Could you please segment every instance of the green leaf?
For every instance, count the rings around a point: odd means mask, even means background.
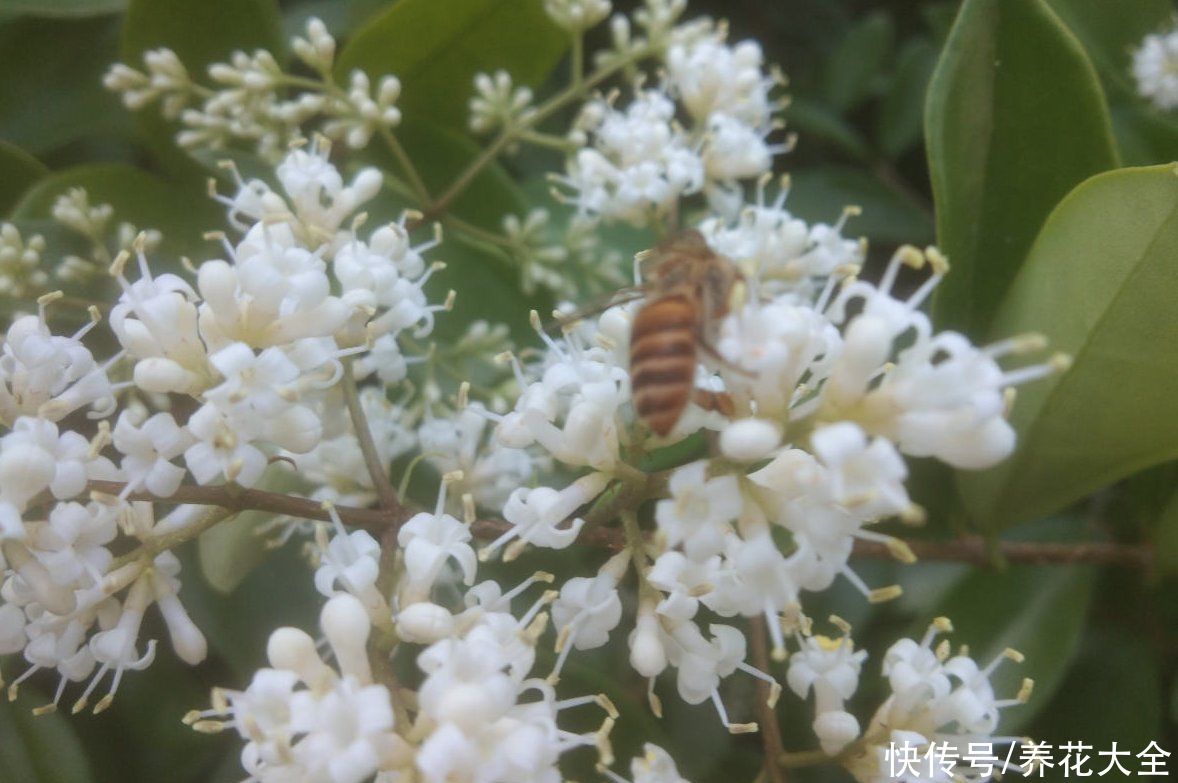
[[[1153,538],[1155,559],[1155,563],[1162,577],[1173,577],[1178,576],[1178,491],[1175,491],[1170,501],[1159,516]]]
[[[487,246],[466,241],[461,232],[453,229],[437,252],[437,258],[447,263],[447,268],[432,278],[429,285],[430,301],[441,301],[449,287],[458,290],[454,312],[439,315],[436,339],[457,336],[467,324],[478,319],[509,324],[514,338],[531,342],[535,336],[527,320],[530,308],[543,313],[551,310],[551,300],[544,296],[527,297],[520,291],[518,270],[502,256],[489,252]],[[416,165],[428,187],[435,192],[458,175],[478,152],[478,145],[459,132],[415,121],[400,128],[400,136],[408,148],[419,150],[414,156]],[[500,165],[493,163],[480,172],[451,207],[451,212],[485,229],[499,230],[503,216],[511,213],[522,214],[527,211],[527,201],[518,186]]]
[[[1130,3],[1110,3],[1105,0],[1047,0],[1051,7],[1084,45],[1089,57],[1108,85],[1127,95],[1136,94],[1131,73],[1131,53],[1145,35],[1162,29],[1172,17],[1174,10],[1170,0],[1136,0]]]
[[[197,551],[201,572],[210,587],[222,594],[231,594],[272,551],[267,540],[277,534],[271,531],[268,537],[262,526],[275,519],[275,513],[250,511],[240,513],[231,519],[215,526],[203,533],[197,540]],[[293,471],[272,467],[258,486],[259,489],[288,494],[296,490],[305,488]]]
[[[895,158],[918,144],[922,134],[923,110],[928,84],[936,64],[938,51],[936,46],[925,38],[915,38],[908,41],[899,52],[891,86],[883,98],[880,109],[877,134],[880,148],[888,158]]]
[[[130,118],[115,96],[104,89],[101,83],[102,74],[117,57],[118,19],[113,17],[54,21],[20,18],[0,24],[0,50],[3,54],[3,74],[0,78],[0,137],[39,157],[74,141],[106,135],[126,133],[131,127]]]
[[[121,49],[122,60],[129,65],[141,69],[143,52],[160,47],[173,49],[194,80],[205,81],[205,69],[211,63],[225,60],[235,50],[269,49],[281,63],[285,49],[281,31],[281,18],[275,0],[131,0],[125,18]],[[175,146],[174,137],[177,125],[163,119],[155,106],[136,113],[137,124],[151,149],[168,169],[177,174],[202,177],[206,174],[186,153]]]
[[[1015,733],[1048,703],[1063,679],[1069,662],[1077,650],[1092,592],[1095,570],[1089,567],[1050,565],[1046,566],[1018,566],[999,571],[978,571],[957,582],[937,608],[912,632],[919,635],[933,616],[946,616],[953,622],[952,644],[969,644],[971,656],[983,667],[1009,647],[1025,654],[1025,663],[1003,662],[991,679],[999,698],[1014,697],[1023,678],[1033,678],[1035,687],[1029,703],[1003,711],[1001,727],[1004,734]],[[1060,528],[1075,520],[1051,520],[1050,528]]]
[[[31,711],[33,707],[46,703],[47,699],[28,688],[22,688],[20,701],[14,702],[0,699],[0,780],[28,783],[88,783],[93,780],[86,756],[70,721],[59,712],[35,717]]]
[[[867,141],[856,128],[840,116],[821,104],[796,96],[790,103],[786,111],[786,115],[790,128],[800,134],[805,143],[809,145],[814,141],[826,143],[838,151],[856,160],[867,161],[871,155]]]
[[[1073,191],[1050,216],[995,319],[993,335],[1013,335],[1034,330],[1046,334],[1054,348],[1071,354],[1075,361],[1068,373],[1022,386],[1011,419],[1021,438],[1013,456],[992,470],[958,476],[967,507],[986,526],[994,530],[1065,506],[1098,488],[1157,463],[1178,457],[1178,418],[1173,415],[1173,392],[1178,386],[1178,312],[1175,308],[1175,260],[1178,256],[1178,176],[1173,165],[1116,171],[1096,176]]]
[[[875,80],[882,71],[884,63],[892,49],[895,35],[894,22],[887,13],[876,12],[867,16],[850,28],[828,59],[825,77],[825,97],[827,102],[838,111],[847,111],[870,93]]]
[[[863,235],[874,241],[890,244],[912,243],[921,244],[932,242],[933,230],[931,217],[906,197],[898,194],[869,173],[855,167],[830,165],[799,169],[791,174],[791,185],[788,203],[791,210],[806,220],[830,223],[837,220],[846,204],[862,207],[862,214],[849,219],[846,234],[850,236]]]
[[[931,179],[936,203],[938,241],[954,269],[939,288],[934,312],[940,324],[975,334],[984,330],[1049,211],[1070,189],[1090,175],[1117,166],[1108,113],[1095,73],[1078,43],[1042,0],[965,0],[929,87],[925,124]]]
[[[53,204],[58,197],[74,187],[86,188],[91,204],[108,203],[114,207],[116,220],[132,222],[139,230],[153,228],[163,232],[161,248],[153,255],[153,263],[158,256],[161,267],[152,266],[159,272],[166,268],[179,269],[178,256],[187,255],[198,259],[218,250],[201,236],[224,225],[223,211],[201,191],[187,186],[166,182],[138,169],[119,164],[91,164],[53,173],[36,183],[17,204],[12,213],[13,219],[44,220],[50,217]]]
[[[562,55],[568,39],[544,14],[540,0],[447,0],[401,0],[360,28],[339,55],[335,74],[343,82],[354,68],[364,70],[374,79],[387,74],[397,75],[404,89],[398,103],[407,118],[426,119],[439,125],[466,127],[467,103],[473,92],[474,73],[503,69],[510,73],[517,84],[538,87]]]
[[[1109,749],[1114,742],[1137,751],[1162,735],[1163,691],[1154,654],[1145,640],[1139,636],[1107,630],[1088,633],[1079,648],[1079,653],[1056,694],[1028,732],[1038,741],[1047,741],[1055,744],[1082,741],[1101,750]],[[1093,768],[1097,772],[1105,766],[1107,759],[1101,758]]]
[[[127,6],[127,0],[52,0],[48,3],[43,0],[0,0],[0,13],[8,13],[35,17],[58,18],[79,18],[109,14],[120,12]]]
[[[0,140],[0,214],[7,214],[29,186],[47,173],[46,167],[33,157],[18,147]]]
[[[1138,95],[1131,71],[1131,54],[1146,34],[1163,29],[1173,16],[1171,0],[1138,0],[1132,3],[1109,3],[1102,0],[1048,0],[1055,11],[1081,41],[1098,71],[1109,97],[1114,129],[1122,159],[1126,165],[1148,165],[1178,160],[1178,121],[1153,107]]]

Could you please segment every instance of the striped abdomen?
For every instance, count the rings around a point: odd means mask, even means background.
[[[638,418],[659,436],[666,435],[675,425],[691,397],[695,382],[698,326],[697,301],[684,295],[673,294],[648,303],[637,312],[631,331],[630,354],[631,392]]]

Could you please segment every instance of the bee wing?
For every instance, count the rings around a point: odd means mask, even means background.
[[[545,324],[545,330],[550,332],[569,327],[586,318],[603,312],[614,306],[638,300],[647,295],[648,291],[645,286],[632,286],[613,291],[579,307],[569,313],[554,313],[554,317]]]

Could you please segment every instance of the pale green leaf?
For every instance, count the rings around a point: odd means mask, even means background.
[[[899,52],[891,86],[881,101],[877,132],[879,146],[886,156],[894,159],[919,143],[923,127],[923,108],[928,85],[937,60],[937,48],[929,41],[922,37],[909,40]]]
[[[1072,355],[1075,363],[1066,374],[1021,386],[1011,419],[1021,438],[1015,454],[996,468],[959,477],[967,508],[992,530],[1050,512],[1120,478],[1178,456],[1178,417],[1173,416],[1173,394],[1178,385],[1178,309],[1174,307],[1178,262],[1178,175],[1172,165],[1140,169],[1125,169],[1096,176],[1073,191],[1050,216],[995,319],[993,335],[1012,335],[1035,330],[1046,334],[1054,348]]]
[[[926,140],[937,213],[937,238],[954,269],[939,289],[934,310],[939,323],[972,333],[983,331],[1048,213],[1067,192],[1086,177],[1118,165],[1107,108],[1093,68],[1075,38],[1041,0],[965,0],[930,84],[925,116]]]

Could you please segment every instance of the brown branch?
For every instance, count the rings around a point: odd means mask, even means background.
[[[764,769],[768,783],[786,783],[787,775],[777,760],[784,752],[781,736],[781,731],[775,707],[771,703],[771,688],[770,683],[757,679],[757,690],[758,720],[760,726],[760,733],[764,751]],[[749,619],[749,639],[754,666],[763,672],[769,673],[771,665],[764,617],[757,616]]]
[[[1113,542],[1049,543],[1002,541],[992,550],[982,536],[968,536],[950,541],[905,540],[906,544],[918,558],[933,561],[965,563],[985,567],[1002,562],[1030,565],[1076,564],[1125,567],[1149,570],[1154,564],[1153,548],[1146,544],[1126,544]],[[167,503],[213,505],[236,511],[256,510],[306,519],[328,521],[329,516],[319,502],[285,494],[226,485],[205,486],[183,485],[171,496],[163,499],[146,492],[132,492],[128,499]],[[399,504],[392,511],[341,506],[335,507],[345,525],[380,532],[407,519],[414,512]],[[595,525],[582,530],[576,543],[619,551],[626,546],[621,529]],[[501,519],[480,519],[471,524],[475,538],[491,540],[507,531],[511,524]],[[855,540],[853,556],[860,559],[892,559],[889,549],[881,543]],[[120,482],[90,481],[88,489],[112,495],[119,495],[126,486]]]
[[[351,361],[346,358],[343,362],[343,375],[341,385],[345,402],[353,427],[354,433],[363,456],[366,467],[378,496],[381,507],[387,511],[394,512],[401,508],[397,498],[397,494],[382,463],[377,449],[361,402],[359,398]]]
[[[1063,564],[1089,564],[1148,569],[1152,567],[1154,560],[1152,547],[1146,544],[1127,544],[1112,542],[1059,543],[1000,541],[993,548],[982,536],[969,536],[949,541],[904,540],[918,559],[967,563],[980,566],[992,566],[1003,560],[1011,564],[1040,565]],[[887,547],[880,543],[856,540],[853,552],[854,556],[867,559],[886,559],[891,557]]]

